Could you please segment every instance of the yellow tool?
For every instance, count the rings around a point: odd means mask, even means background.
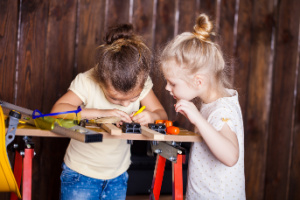
[[[142,112],[146,107],[147,106],[143,106],[132,116],[134,116]]]
[[[14,192],[21,200],[21,195],[18,186],[11,168],[10,163],[8,159],[7,154],[5,142],[5,129],[4,116],[1,105],[0,107],[0,181],[0,192]]]

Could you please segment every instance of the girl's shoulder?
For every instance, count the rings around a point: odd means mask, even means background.
[[[233,96],[225,97],[221,98],[209,104],[204,105],[201,109],[201,114],[206,118],[208,122],[214,126],[217,130],[219,130],[223,127],[224,123],[227,123],[231,129],[232,130],[236,133],[240,131],[238,130],[243,130],[243,122],[241,109],[238,100],[238,95],[237,91],[231,89],[230,94]]]
[[[229,96],[220,98],[215,101],[208,104],[203,104],[201,107],[201,113],[207,116],[212,115],[210,114],[218,112],[229,113],[227,112],[231,113],[234,112],[240,114],[241,112],[241,110],[238,98],[238,93],[236,90],[228,89],[227,88],[227,92],[231,95]]]

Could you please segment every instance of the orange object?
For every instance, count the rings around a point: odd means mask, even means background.
[[[164,124],[166,120],[156,120],[155,124]]]
[[[169,126],[169,128],[168,126],[166,130],[167,134],[175,135],[178,135],[180,131],[181,130],[177,127],[173,126]]]
[[[183,155],[179,154],[177,154],[177,159],[176,163],[172,163],[172,199],[175,200],[183,200],[183,176],[182,169],[183,159]],[[157,155],[154,174],[152,184],[151,191],[152,189],[152,194],[150,194],[150,200],[159,200],[161,189],[164,174],[165,168],[166,158],[163,157],[159,155]]]
[[[182,169],[183,159],[183,155],[179,154],[177,156],[177,161],[176,163],[172,163],[172,173],[173,175],[172,180],[173,184],[173,189],[172,198],[176,200],[183,200],[183,176]]]
[[[166,121],[164,123],[166,127],[173,126],[173,122],[168,120],[164,120]]]

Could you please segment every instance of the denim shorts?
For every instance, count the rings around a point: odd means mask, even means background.
[[[126,196],[128,176],[128,172],[125,172],[119,176],[113,179],[105,180],[97,179],[85,176],[76,172],[69,168],[63,162],[62,167],[63,170],[60,177],[61,181],[61,188],[60,199],[63,200],[125,200]]]

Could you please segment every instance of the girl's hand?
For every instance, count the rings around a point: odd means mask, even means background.
[[[144,111],[134,116],[135,112],[130,115],[132,121],[134,121],[136,123],[140,123],[142,125],[147,125],[148,123],[152,123],[154,122],[154,118],[152,116],[152,112],[145,110]]]
[[[130,117],[126,112],[116,109],[109,109],[105,110],[99,110],[100,112],[99,116],[104,117],[109,117],[113,116],[120,117],[123,122],[131,123],[132,121]]]
[[[193,124],[195,124],[197,119],[199,119],[200,115],[201,115],[199,111],[195,105],[192,102],[185,100],[180,99],[174,106],[175,106],[175,111],[180,113],[184,115],[185,117],[189,119],[189,121]]]

